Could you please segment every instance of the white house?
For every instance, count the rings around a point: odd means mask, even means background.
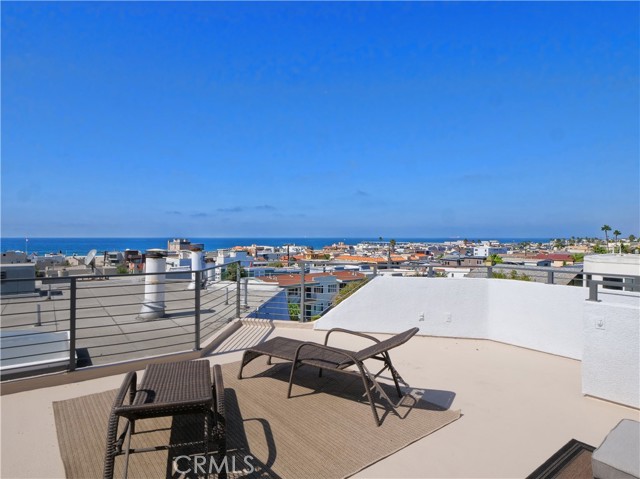
[[[222,266],[239,261],[242,268],[250,268],[255,259],[254,257],[249,255],[246,251],[238,250],[219,249],[218,254],[215,259],[216,266]],[[221,280],[223,272],[227,269],[222,267],[220,268],[216,268],[216,280]]]
[[[508,254],[508,248],[504,247],[499,247],[487,245],[480,246],[473,246],[473,256],[482,256],[486,257],[490,256],[494,254]]]

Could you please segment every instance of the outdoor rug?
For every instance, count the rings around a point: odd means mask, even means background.
[[[245,368],[242,381],[236,378],[240,363],[223,365],[228,451],[226,458],[229,470],[236,471],[229,477],[274,478],[339,478],[348,477],[460,418],[460,411],[427,402],[423,397],[429,397],[429,390],[412,390],[413,397],[406,399],[397,414],[385,408],[383,400],[377,400],[376,405],[383,421],[380,427],[375,426],[370,406],[365,399],[361,378],[327,372],[320,379],[315,368],[303,367],[296,373],[291,399],[286,398],[290,365],[285,363],[267,367],[265,359],[257,359]],[[53,403],[53,407],[61,455],[68,478],[96,478],[102,475],[108,417],[116,391],[115,390]],[[166,444],[171,440],[197,439],[202,430],[202,416],[178,416],[137,421],[131,447]],[[184,454],[199,454],[197,450],[169,450],[130,455],[128,477],[163,478],[198,477],[191,471],[193,463],[183,458],[178,463],[179,472],[174,469],[174,458]],[[115,477],[123,477],[124,456],[117,456]],[[213,457],[213,470],[222,464],[223,457]],[[388,395],[396,398],[394,387],[388,386]]]
[[[591,458],[594,447],[574,439],[572,439],[560,449],[531,474],[526,479],[574,479],[593,478],[592,472]]]

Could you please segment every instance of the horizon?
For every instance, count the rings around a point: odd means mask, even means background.
[[[627,235],[640,233],[640,6],[637,2],[375,3],[176,3],[86,3],[4,2],[2,12],[2,235],[7,238],[27,238],[33,230],[42,238],[124,238],[166,237],[251,238],[322,237],[449,238],[557,238],[601,236],[600,225],[607,224]]]

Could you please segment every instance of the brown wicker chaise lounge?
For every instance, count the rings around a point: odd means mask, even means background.
[[[174,363],[152,364],[146,367],[140,386],[137,386],[137,372],[129,372],[126,376],[113,404],[109,419],[103,475],[104,479],[113,478],[115,457],[125,453],[125,463],[124,476],[127,477],[129,456],[133,453],[155,451],[177,447],[202,445],[204,455],[208,453],[209,441],[215,438],[218,448],[218,454],[225,455],[226,449],[224,395],[224,387],[220,365],[213,365],[213,385],[211,379],[211,369],[208,361],[183,361]],[[190,442],[135,449],[131,448],[131,437],[135,432],[135,424],[136,420],[166,416],[184,415],[182,414],[202,414],[204,419],[203,424],[203,439]],[[120,417],[126,421],[123,431],[118,436],[118,428]],[[127,394],[129,398],[128,404],[124,404]]]
[[[293,380],[296,369],[303,365],[318,367],[320,377],[323,369],[352,374],[347,368],[355,365],[363,382],[364,387],[377,427],[381,424],[379,416],[373,401],[371,392],[374,388],[395,409],[401,404],[408,395],[402,395],[399,382],[406,384],[393,366],[388,351],[405,343],[418,332],[420,328],[413,328],[382,341],[376,338],[366,334],[340,328],[335,328],[328,331],[323,344],[302,341],[281,337],[276,337],[252,347],[244,352],[238,378],[242,380],[242,372],[245,366],[254,359],[263,355],[268,356],[268,364],[272,364],[270,360],[274,357],[292,362],[287,398],[290,398]],[[336,331],[366,338],[374,342],[374,344],[359,351],[351,351],[328,346],[329,336]],[[376,380],[386,370],[390,370],[399,399],[395,404]],[[371,374],[363,362],[368,359],[383,361],[384,365],[376,374]]]

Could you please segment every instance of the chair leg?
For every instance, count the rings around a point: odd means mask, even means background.
[[[368,378],[360,364],[358,364],[358,369],[359,369],[367,397],[372,411],[375,425],[378,427],[381,425],[381,422],[377,411],[371,394],[371,390],[370,386],[368,382]]]
[[[390,359],[388,352],[385,352],[384,355],[385,359],[385,363],[387,367],[390,371],[395,385],[398,396],[398,397],[402,397],[402,393],[399,384],[397,376],[397,372],[393,366]]]
[[[243,355],[239,372],[237,377],[238,379],[242,379],[242,373],[243,369],[246,364],[245,359],[248,351],[244,351]]]
[[[291,398],[291,393],[293,380],[295,371],[297,367],[297,362],[292,362],[290,377],[289,383],[288,387],[287,398]]]
[[[128,468],[131,444],[131,438],[133,433],[132,433],[134,426],[132,423],[131,426],[128,431],[127,444],[126,446],[125,461],[124,478],[127,479],[128,475]]]

